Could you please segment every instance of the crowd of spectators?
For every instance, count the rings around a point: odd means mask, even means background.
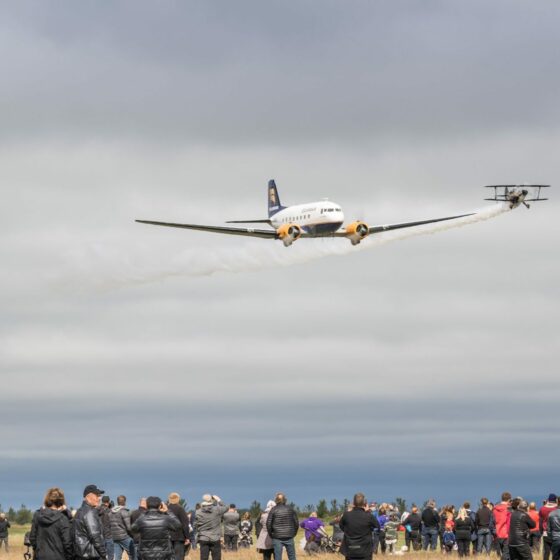
[[[43,506],[34,514],[29,538],[34,560],[121,560],[125,551],[129,560],[183,560],[191,549],[200,548],[200,560],[221,560],[222,551],[235,552],[241,547],[249,547],[253,544],[252,531],[255,530],[256,548],[265,560],[281,560],[284,549],[289,560],[296,560],[296,534],[303,528],[303,549],[309,556],[322,552],[339,552],[350,560],[369,560],[375,554],[404,555],[411,551],[436,551],[460,556],[495,554],[501,560],[532,560],[534,554],[542,554],[543,560],[560,560],[560,500],[552,493],[540,508],[520,497],[513,499],[510,493],[504,492],[499,503],[494,504],[484,497],[475,512],[467,501],[460,508],[450,505],[438,508],[434,500],[429,500],[421,510],[416,506],[402,513],[392,504],[368,503],[364,495],[359,492],[344,512],[329,522],[333,534],[327,532],[325,523],[314,511],[302,521],[280,492],[253,521],[248,511],[240,515],[234,503],[226,506],[219,496],[206,494],[194,510],[187,512],[179,494],[171,492],[166,502],[154,496],[141,499],[137,508],[130,512],[125,495],[117,496],[116,504],[95,485],[87,485],[83,492],[83,504],[74,512],[68,510],[63,490],[51,487],[46,493]],[[10,525],[4,514],[0,514],[0,544],[8,550],[8,530]],[[399,533],[405,533],[399,547]]]

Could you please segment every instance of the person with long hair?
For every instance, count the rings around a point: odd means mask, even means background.
[[[470,552],[471,535],[474,528],[474,524],[465,507],[461,507],[455,520],[455,533],[459,556],[468,556]]]
[[[73,560],[73,549],[70,528],[70,520],[68,515],[64,493],[59,487],[53,487],[48,490],[44,498],[43,507],[34,514],[30,536],[30,541],[34,551],[35,560]]]

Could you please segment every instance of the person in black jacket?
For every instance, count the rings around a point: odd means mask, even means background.
[[[427,507],[422,511],[421,517],[423,525],[423,550],[427,550],[429,546],[432,550],[436,550],[437,546],[437,540],[439,532],[440,516],[435,507],[435,502],[431,500],[427,503]]]
[[[474,523],[465,507],[460,508],[457,516],[455,520],[455,533],[459,556],[469,556],[470,552],[471,536],[474,529]]]
[[[34,514],[30,535],[30,542],[34,552],[34,559],[39,560],[73,560],[73,549],[70,528],[70,521],[63,491],[57,487],[47,490],[44,501],[44,506]]]
[[[487,498],[482,498],[480,502],[480,507],[476,513],[475,518],[475,522],[477,533],[477,553],[481,554],[484,548],[485,553],[489,555],[491,551],[493,538],[491,530],[491,525],[493,518],[491,510],[488,506],[489,502]]]
[[[370,512],[366,510],[367,501],[365,497],[361,492],[354,495],[352,511],[345,511],[340,520],[340,528],[344,534],[340,551],[348,560],[366,560],[372,558],[373,550],[373,534],[374,530],[379,529],[379,524],[375,516]]]
[[[181,528],[181,524],[178,519],[158,497],[148,497],[146,501],[147,505],[147,512],[136,520],[132,527],[132,531],[139,534],[139,555],[142,560],[173,560],[175,557],[174,550],[171,544],[171,534]]]
[[[183,560],[187,549],[186,548],[190,543],[190,524],[188,515],[185,510],[180,504],[181,499],[179,494],[173,491],[168,497],[168,509],[177,517],[181,524],[179,528],[175,530],[171,533],[171,539],[174,550],[176,560]]]
[[[114,560],[114,543],[112,538],[111,521],[111,500],[109,496],[103,496],[101,500],[101,504],[99,508],[99,513],[102,521],[103,533],[107,555],[107,560]]]
[[[532,553],[529,544],[529,534],[530,530],[536,527],[535,521],[527,514],[528,503],[520,498],[515,498],[511,504],[512,510],[510,518],[509,528],[508,545],[510,560],[532,560]]]
[[[73,540],[75,557],[90,560],[98,558],[105,559],[107,556],[103,534],[103,529],[101,520],[98,509],[100,502],[100,497],[105,493],[95,485],[87,485],[83,491],[84,500],[81,506],[76,513],[73,523]]]
[[[299,528],[299,521],[297,515],[293,509],[287,505],[287,499],[283,493],[277,493],[275,499],[276,506],[271,509],[266,522],[267,531],[272,540],[274,551],[275,560],[281,560],[283,548],[286,548],[288,560],[296,560],[296,556],[294,540]]]
[[[421,541],[422,520],[417,506],[413,506],[410,513],[402,522],[405,528],[405,544],[408,550],[410,550],[412,544],[412,549],[416,551],[420,550],[422,546]]]
[[[131,512],[130,517],[131,526],[144,514],[145,514],[147,510],[146,501],[146,497],[142,497],[139,502],[139,507]],[[137,560],[140,560],[138,551],[139,541],[139,536],[137,533],[133,533],[133,541],[134,541]]]

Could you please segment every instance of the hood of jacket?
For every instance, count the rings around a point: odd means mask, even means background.
[[[59,510],[53,510],[49,508],[45,508],[38,511],[36,515],[37,517],[37,522],[40,526],[47,527],[51,525],[57,521],[61,518],[62,514]]]

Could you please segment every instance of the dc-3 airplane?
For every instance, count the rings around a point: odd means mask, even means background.
[[[246,220],[233,220],[225,223],[267,224],[273,229],[261,229],[174,223],[146,220],[135,220],[140,223],[162,226],[204,231],[232,235],[238,235],[270,239],[280,239],[286,247],[301,238],[345,237],[355,246],[369,235],[392,230],[417,226],[466,217],[476,214],[476,212],[419,221],[370,226],[362,221],[358,220],[344,226],[344,217],[341,207],[336,203],[326,200],[290,206],[282,206],[274,179],[268,182],[268,219]],[[550,185],[490,185],[494,190],[494,196],[485,200],[509,202],[510,208],[515,208],[522,204],[529,208],[528,202],[546,200],[540,197],[541,189]]]

